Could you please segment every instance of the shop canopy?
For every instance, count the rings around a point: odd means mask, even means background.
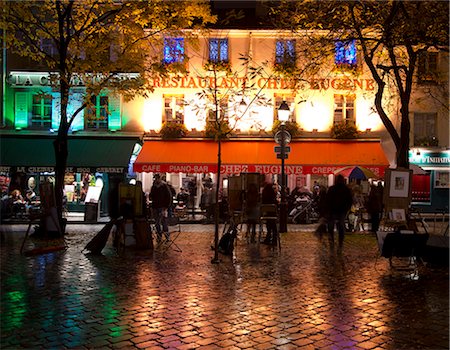
[[[288,157],[285,161],[285,174],[316,174],[320,175],[331,174],[336,170],[344,166],[355,165],[366,167],[382,178],[384,171],[389,165],[379,141],[364,140],[358,141],[318,140],[305,140],[303,141],[294,141],[289,144],[290,150]],[[184,140],[168,141],[153,140],[155,141],[146,141],[133,166],[135,172],[204,173],[216,173],[217,167],[218,143],[213,141]],[[221,154],[222,163],[221,168],[221,174],[239,174],[243,172],[256,172],[264,174],[281,174],[281,161],[275,152],[275,147],[280,146],[272,140],[244,141],[222,141]]]
[[[69,137],[68,142],[68,151],[67,172],[94,172],[123,173],[127,171],[128,165],[135,145],[138,140],[138,137],[119,138],[101,138]],[[10,137],[1,135],[0,140],[0,153],[1,171],[6,172],[13,170],[21,171],[29,173],[46,172],[53,172],[55,164],[55,155],[53,145],[54,137]]]

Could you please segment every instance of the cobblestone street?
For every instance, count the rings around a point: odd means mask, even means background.
[[[319,241],[311,229],[306,229],[300,225],[289,225],[289,233],[281,235],[281,251],[268,246],[248,243],[240,236],[233,257],[221,255],[221,263],[211,264],[213,253],[210,247],[214,236],[214,225],[183,225],[181,234],[176,242],[182,251],[140,251],[130,248],[118,256],[109,241],[101,256],[86,254],[81,250],[104,225],[70,225],[66,236],[67,250],[27,257],[19,253],[26,225],[4,225],[2,229],[1,264],[1,349],[106,349],[110,348],[169,349],[449,349],[449,282],[448,267],[421,266],[418,280],[408,278],[408,272],[390,270],[388,260],[380,256],[376,238],[368,233],[347,234],[342,253],[330,248],[326,240]]]

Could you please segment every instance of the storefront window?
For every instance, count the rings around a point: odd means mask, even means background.
[[[355,113],[354,109],[355,99],[355,95],[348,95],[334,94],[334,124],[339,124],[343,123],[347,125],[355,125]]]
[[[430,194],[430,182],[431,184],[430,174],[425,174],[427,175],[413,175],[412,180],[412,201],[415,202],[419,202],[426,203],[430,202],[431,199]]]
[[[449,175],[450,175],[448,171],[435,171],[435,180],[434,187],[437,188],[450,188]]]
[[[32,98],[33,103],[32,104],[32,126],[35,128],[51,128],[52,122],[52,96],[48,94],[42,95],[44,94],[35,94]]]

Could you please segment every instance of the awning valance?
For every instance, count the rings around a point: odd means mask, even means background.
[[[338,168],[349,165],[357,165],[366,167],[383,177],[385,167],[390,166],[378,141],[312,141],[294,141],[289,144],[290,148],[289,158],[285,160],[285,174],[331,174]],[[145,141],[143,147],[134,164],[134,172],[156,172],[213,173],[217,171],[217,163],[218,147],[216,142],[192,140],[160,141]],[[221,154],[222,163],[221,174],[238,174],[242,172],[257,172],[265,174],[279,174],[281,170],[280,161],[277,157],[273,147],[278,146],[274,141],[243,141],[222,141]]]
[[[134,146],[139,139],[137,137],[129,138],[95,138],[69,137],[68,142],[69,152],[68,150],[67,171],[72,172],[82,172],[86,171],[95,172],[100,172],[121,173],[126,172]],[[10,137],[1,135],[0,140],[0,153],[1,171],[6,172],[12,169],[25,172],[50,172],[54,171],[55,157],[53,145],[54,137]]]

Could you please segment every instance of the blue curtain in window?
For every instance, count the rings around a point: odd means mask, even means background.
[[[183,62],[184,58],[184,38],[165,38],[164,41],[164,62],[167,63],[179,63]]]
[[[336,41],[335,46],[335,64],[340,65],[344,64],[345,65],[349,65],[353,66],[356,65],[357,61],[356,44],[354,39],[350,41]]]

